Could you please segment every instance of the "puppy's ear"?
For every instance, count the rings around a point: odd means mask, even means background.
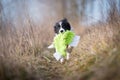
[[[68,21],[67,18],[64,18],[63,21],[66,22]]]

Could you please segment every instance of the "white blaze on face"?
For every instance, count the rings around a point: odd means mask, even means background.
[[[61,33],[65,31],[62,27],[62,22],[59,22],[60,28],[59,33]]]

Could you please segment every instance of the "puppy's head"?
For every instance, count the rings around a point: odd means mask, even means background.
[[[55,24],[54,28],[54,32],[57,34],[65,32],[67,30],[71,30],[71,27],[68,21],[66,20],[68,19],[64,19],[62,20],[61,20]]]

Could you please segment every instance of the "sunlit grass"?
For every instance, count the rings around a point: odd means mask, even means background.
[[[76,31],[78,35],[82,36],[79,45],[75,48],[73,50],[70,57],[70,60],[62,64],[56,61],[52,55],[54,52],[54,50],[48,50],[47,47],[52,41],[53,36],[53,32],[50,31],[52,30],[47,29],[49,31],[45,33],[41,33],[45,31],[46,31],[46,27],[42,29],[38,28],[32,32],[30,32],[31,30],[24,29],[24,31],[20,32],[19,31],[15,34],[10,33],[5,35],[7,36],[6,37],[2,36],[0,38],[2,39],[0,43],[2,44],[1,47],[1,59],[0,64],[4,66],[0,66],[1,79],[21,79],[25,80],[28,79],[50,79],[55,80],[59,78],[61,80],[61,79],[66,80],[73,80],[73,79],[77,80],[82,79],[80,80],[93,79],[99,79],[99,78],[103,80],[107,75],[109,79],[109,74],[108,72],[112,73],[120,74],[113,71],[115,70],[111,70],[111,67],[109,69],[108,66],[110,65],[114,69],[119,68],[116,66],[120,64],[118,63],[119,57],[119,50],[120,46],[119,41],[120,29],[119,27],[113,28],[114,25],[107,24],[107,25],[102,26],[96,25],[97,27],[85,29],[83,34],[79,33],[78,29],[74,30]],[[108,68],[106,71],[105,69],[104,75],[100,76],[101,72],[100,70],[106,68],[104,69]],[[102,68],[99,66],[103,66]],[[119,26],[119,25],[120,24],[116,25]],[[117,58],[117,63],[116,61]]]

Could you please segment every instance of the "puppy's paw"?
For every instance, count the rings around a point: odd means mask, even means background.
[[[54,45],[52,43],[49,47],[48,45],[48,49],[54,48]]]

